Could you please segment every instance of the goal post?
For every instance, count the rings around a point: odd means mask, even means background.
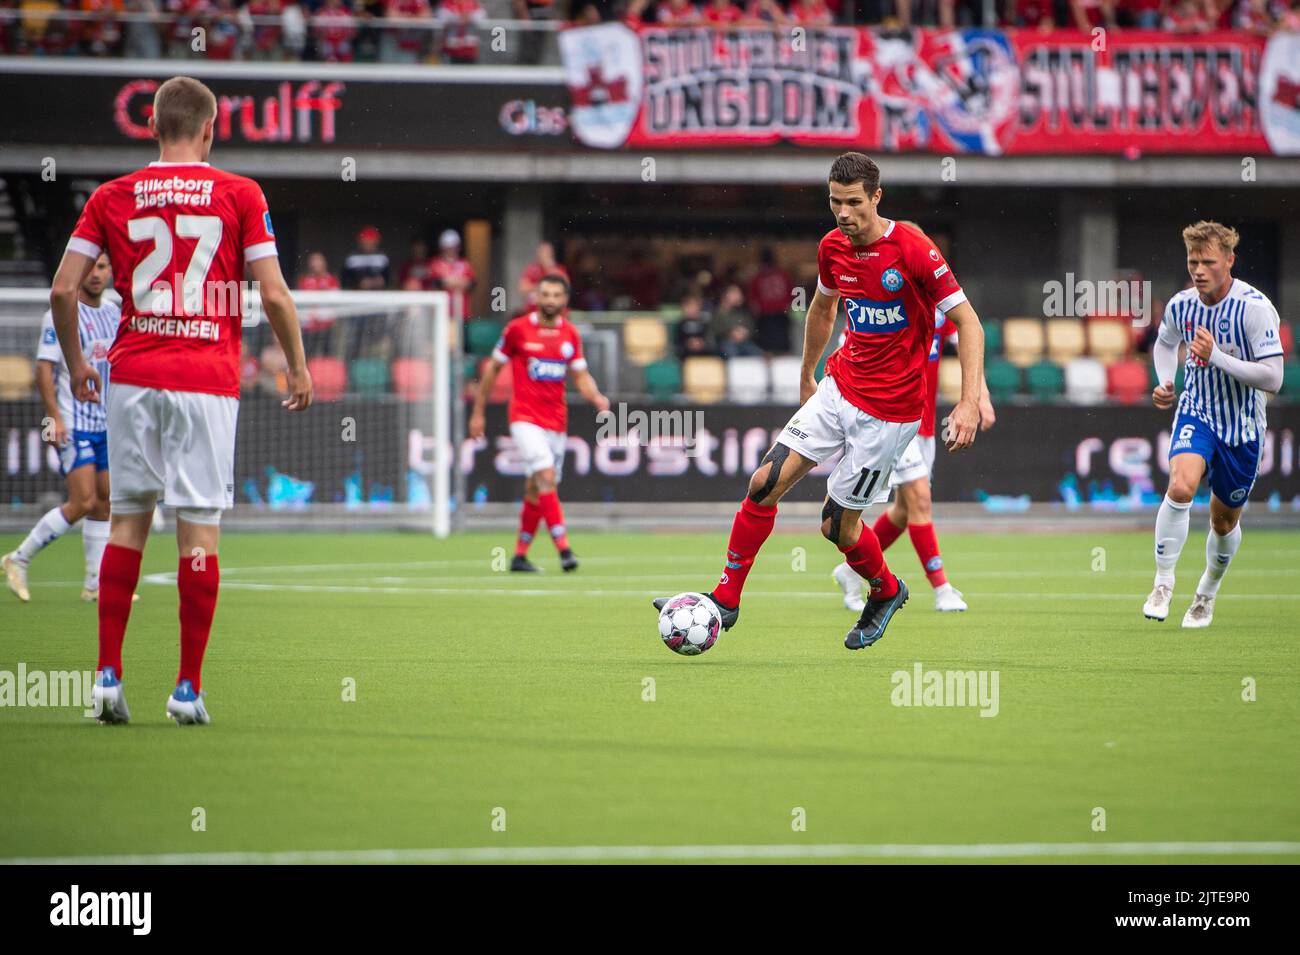
[[[294,291],[315,395],[312,408],[289,414],[280,405],[286,389],[285,362],[254,291],[244,290],[240,405],[235,462],[235,506],[222,523],[237,529],[412,529],[448,537],[461,491],[455,467],[464,415],[456,413],[461,390],[463,340],[446,291]],[[49,301],[47,290],[0,288],[0,494],[9,516],[28,517],[64,490],[54,450],[41,443],[42,408],[32,380],[40,323]]]

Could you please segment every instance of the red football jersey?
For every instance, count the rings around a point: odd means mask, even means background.
[[[241,326],[239,291],[246,263],[278,254],[265,197],[255,181],[199,163],[157,163],[101,185],[86,203],[67,248],[94,258],[106,249],[112,265],[114,285],[122,300],[122,322],[109,356],[115,382],[168,390],[208,393],[238,397]]]
[[[587,367],[577,329],[563,316],[552,326],[542,325],[536,311],[508,322],[494,350],[494,359],[512,364],[513,392],[508,411],[508,420],[531,422],[546,430],[564,432],[567,428],[567,406],[565,398],[565,386],[568,370],[582,371]]]
[[[943,340],[956,334],[957,330],[955,325],[947,320],[941,311],[936,310],[935,321],[936,330],[933,339],[926,370],[926,385],[927,389],[926,406],[918,433],[922,437],[934,437],[936,430],[936,409],[940,359]]]
[[[849,403],[884,421],[907,422],[922,419],[926,400],[925,368],[933,341],[935,308],[945,312],[966,299],[950,268],[926,235],[916,228],[892,220],[883,235],[869,245],[857,248],[836,228],[823,237],[818,247],[819,289],[823,294],[840,296],[846,319],[844,343],[830,357],[825,368]]]

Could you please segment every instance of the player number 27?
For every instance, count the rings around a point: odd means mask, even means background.
[[[132,242],[153,241],[153,249],[137,265],[132,275],[132,297],[136,312],[143,314],[172,314],[175,302],[168,302],[162,311],[157,307],[166,301],[167,296],[154,294],[154,283],[173,260],[174,244],[172,232],[162,217],[152,216],[128,220],[128,234]],[[193,297],[202,302],[206,300],[205,281],[221,240],[223,227],[219,216],[177,215],[175,219],[175,236],[198,240],[185,271],[181,290],[171,289],[172,296],[179,296],[182,302]]]

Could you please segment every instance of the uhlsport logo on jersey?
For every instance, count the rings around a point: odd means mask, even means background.
[[[903,300],[897,299],[883,302],[865,298],[844,298],[846,313],[854,332],[876,334],[897,332],[909,326]]]
[[[528,372],[529,378],[535,381],[563,381],[567,374],[567,364],[561,361],[536,358],[530,358],[528,364]]]
[[[882,273],[881,284],[888,292],[897,292],[903,285],[903,278],[900,272],[896,268],[891,268]]]

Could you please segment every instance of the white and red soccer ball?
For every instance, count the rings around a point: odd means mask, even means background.
[[[713,601],[706,596],[698,593],[688,592],[671,597],[661,611],[659,619],[659,634],[668,648],[679,654],[693,656],[704,652],[714,645],[721,631],[721,615]]]

